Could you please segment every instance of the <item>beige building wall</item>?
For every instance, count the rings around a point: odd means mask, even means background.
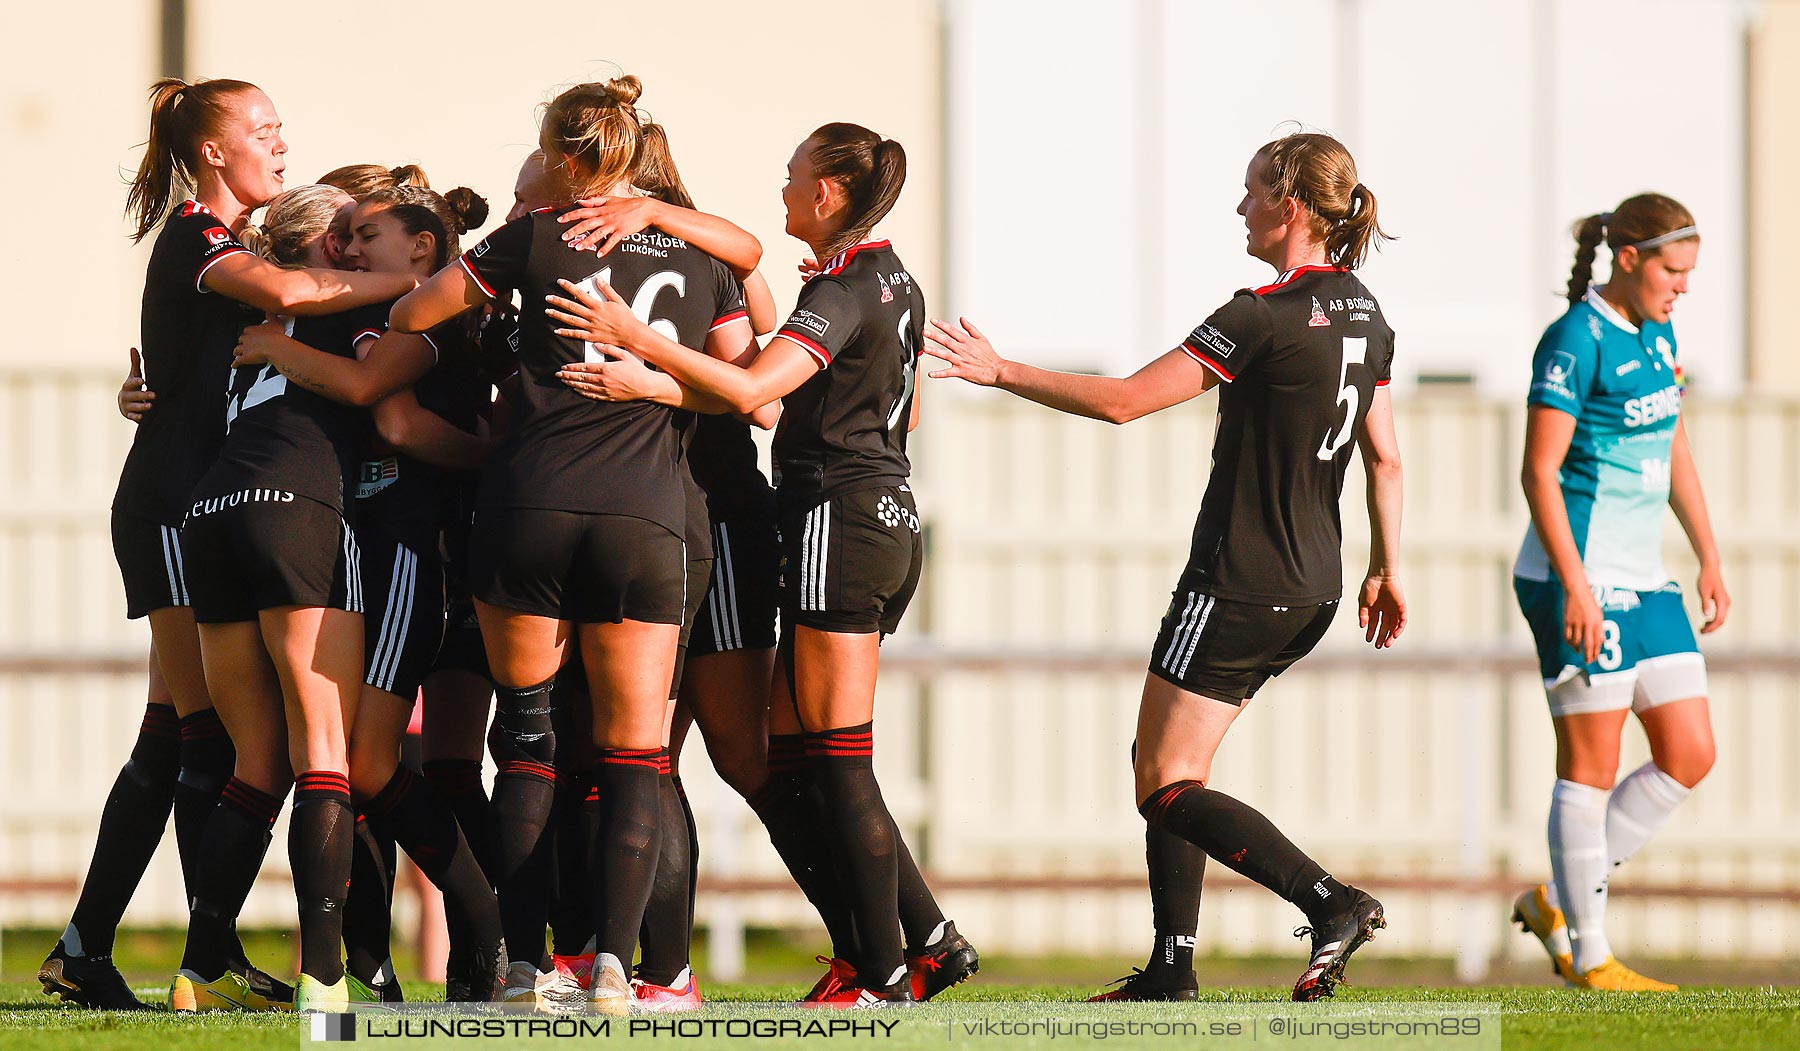
[[[1749,335],[1746,388],[1762,392],[1800,392],[1800,341],[1796,341],[1793,317],[1796,284],[1800,284],[1800,257],[1793,248],[1800,239],[1800,196],[1796,196],[1793,173],[1800,167],[1800,124],[1794,117],[1800,106],[1800,28],[1800,1],[1768,0],[1752,27],[1749,42],[1749,266]]]

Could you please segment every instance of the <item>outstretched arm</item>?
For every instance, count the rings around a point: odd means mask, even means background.
[[[591,247],[602,256],[623,240],[651,226],[691,244],[730,266],[739,280],[746,280],[759,264],[763,248],[754,236],[722,217],[669,204],[652,197],[605,197],[580,200],[579,206],[556,217],[568,225],[561,237],[573,248]]]
[[[205,272],[202,281],[207,289],[272,314],[307,316],[330,314],[396,298],[413,290],[418,282],[410,275],[394,273],[351,272],[310,269],[286,270],[248,252],[237,252],[221,258]]]
[[[1366,478],[1366,494],[1371,534],[1368,572],[1359,596],[1359,623],[1365,630],[1365,640],[1380,648],[1390,647],[1403,631],[1407,620],[1407,606],[1398,581],[1399,549],[1403,491],[1401,462],[1394,427],[1390,395],[1385,388],[1378,388],[1356,436]]]
[[[437,354],[424,336],[390,331],[359,344],[360,358],[348,358],[313,348],[286,335],[282,323],[269,322],[245,328],[234,351],[234,368],[271,364],[292,382],[340,403],[361,407],[371,407],[395,391],[408,387],[430,370]]]
[[[928,343],[923,352],[946,361],[951,367],[928,374],[933,378],[961,378],[978,385],[994,386],[1059,411],[1119,424],[1192,399],[1219,382],[1213,370],[1203,367],[1179,347],[1164,354],[1126,378],[1069,374],[1037,368],[999,357],[986,337],[966,317],[954,328],[935,318],[926,332]]]
[[[818,367],[806,350],[789,338],[777,337],[745,369],[692,350],[660,334],[635,317],[611,286],[599,286],[605,298],[598,298],[566,280],[558,282],[569,297],[547,296],[546,314],[559,325],[557,336],[626,348],[674,377],[681,385],[722,400],[729,412],[748,414],[788,394],[817,372]]]
[[[386,443],[398,451],[430,464],[455,470],[474,470],[484,462],[493,444],[489,438],[462,430],[420,404],[412,387],[408,386],[387,396],[374,406],[372,413],[377,432]]]
[[[1722,580],[1721,563],[1704,496],[1683,421],[1678,420],[1671,449],[1671,484],[1669,502],[1700,564],[1697,593],[1705,620],[1701,633],[1710,633],[1723,626],[1732,602]]]
[[[439,271],[424,283],[402,297],[390,310],[390,327],[404,333],[421,333],[493,298],[470,274],[464,265],[450,265]]]

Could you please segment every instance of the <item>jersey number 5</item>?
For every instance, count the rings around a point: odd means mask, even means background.
[[[903,390],[888,415],[887,424],[891,431],[899,424],[915,391],[918,352],[910,330],[911,309],[904,312],[898,323],[898,336],[904,352],[903,371]]]
[[[1343,418],[1329,429],[1316,454],[1319,460],[1330,461],[1349,441],[1352,436],[1360,404],[1360,392],[1348,379],[1348,367],[1352,360],[1362,363],[1366,354],[1367,337],[1343,337],[1339,387],[1334,406],[1343,406]]]
[[[670,340],[680,342],[674,322],[665,319],[652,319],[651,313],[658,295],[666,288],[672,288],[678,297],[685,296],[685,275],[674,271],[662,271],[651,275],[638,289],[631,303],[631,311],[639,320]],[[601,284],[611,285],[612,267],[606,267],[580,282],[578,287],[598,298],[605,299],[599,288]],[[588,362],[601,362],[608,359],[601,344],[584,343],[584,360]]]

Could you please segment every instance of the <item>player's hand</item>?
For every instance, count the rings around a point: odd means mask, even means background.
[[[233,368],[254,367],[271,363],[275,349],[288,339],[285,322],[277,320],[271,320],[260,324],[246,327],[240,334],[238,342],[234,349]]]
[[[610,346],[601,349],[609,360],[598,362],[574,362],[564,365],[556,376],[573,390],[591,399],[610,402],[649,400],[655,396],[652,386],[654,375],[641,359],[622,348]]]
[[[797,267],[803,281],[808,281],[822,271],[823,267],[817,260],[811,257],[804,257]]]
[[[596,197],[579,200],[576,208],[558,215],[558,221],[570,226],[562,232],[562,238],[573,250],[591,249],[604,256],[621,241],[653,225],[661,202],[652,197]]]
[[[144,417],[153,406],[155,395],[144,382],[140,351],[133,346],[130,351],[130,370],[117,395],[118,408],[122,416],[135,424],[141,423]]]
[[[1698,579],[1696,591],[1705,621],[1701,629],[1702,634],[1710,634],[1723,626],[1731,606],[1731,598],[1724,585],[1721,572],[1717,566],[1702,567]]]
[[[566,279],[559,279],[558,283],[568,294],[570,298],[553,295],[546,296],[546,314],[555,322],[563,326],[554,330],[557,336],[598,344],[628,345],[641,325],[622,298],[609,284],[599,284],[602,297],[597,297]]]
[[[1564,615],[1564,639],[1582,656],[1584,664],[1591,664],[1597,659],[1604,636],[1604,618],[1600,607],[1591,591],[1584,587],[1566,592]]]
[[[1388,576],[1370,575],[1364,580],[1359,597],[1359,624],[1365,631],[1365,641],[1372,643],[1377,649],[1390,647],[1403,633],[1407,620],[1407,604],[1397,579]]]
[[[932,319],[925,333],[927,343],[922,352],[949,362],[950,368],[928,373],[933,378],[960,378],[979,385],[994,386],[999,382],[999,372],[1006,361],[997,355],[988,340],[970,320],[963,316],[955,329],[938,319]]]

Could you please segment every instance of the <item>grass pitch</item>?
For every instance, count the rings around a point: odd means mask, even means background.
[[[1440,1002],[1500,1005],[1503,1041],[1467,1046],[1509,1051],[1756,1051],[1800,1048],[1800,990],[1789,988],[1691,988],[1675,994],[1597,994],[1549,988],[1493,986],[1350,988],[1339,992],[1338,1005]],[[1001,984],[976,980],[929,1005],[885,1016],[902,1018],[897,1028],[880,1038],[655,1038],[614,1028],[609,1035],[582,1041],[590,1045],[799,1047],[876,1046],[895,1049],[983,1046],[992,1048],[1043,1047],[1071,1041],[1043,1036],[970,1040],[953,1031],[964,1022],[994,1016],[1016,1020],[1081,1018],[1192,1019],[1222,1010],[1274,1008],[1286,999],[1282,988],[1219,987],[1203,989],[1201,1005],[1124,1005],[1104,1009],[1073,1006],[1093,991],[1087,986]],[[115,1014],[61,1008],[40,996],[34,984],[0,983],[0,1049],[25,1048],[64,1051],[131,1048],[208,1051],[290,1051],[303,1043],[302,1022],[286,1016]],[[800,985],[714,985],[705,990],[713,1007],[698,1018],[738,1017],[750,1003],[789,1001],[804,991]],[[1118,1036],[1093,1042],[1121,1048],[1230,1048],[1272,1043],[1265,1032],[1260,1041]],[[1332,1047],[1460,1047],[1463,1041],[1441,1040],[1431,1043],[1325,1042]],[[440,989],[419,985],[408,990],[421,999],[442,994]],[[429,1046],[472,1046],[465,1041],[429,1040]],[[475,1040],[473,1046],[507,1046],[507,1041]],[[1290,1012],[1310,1011],[1309,1005],[1289,1005]]]

